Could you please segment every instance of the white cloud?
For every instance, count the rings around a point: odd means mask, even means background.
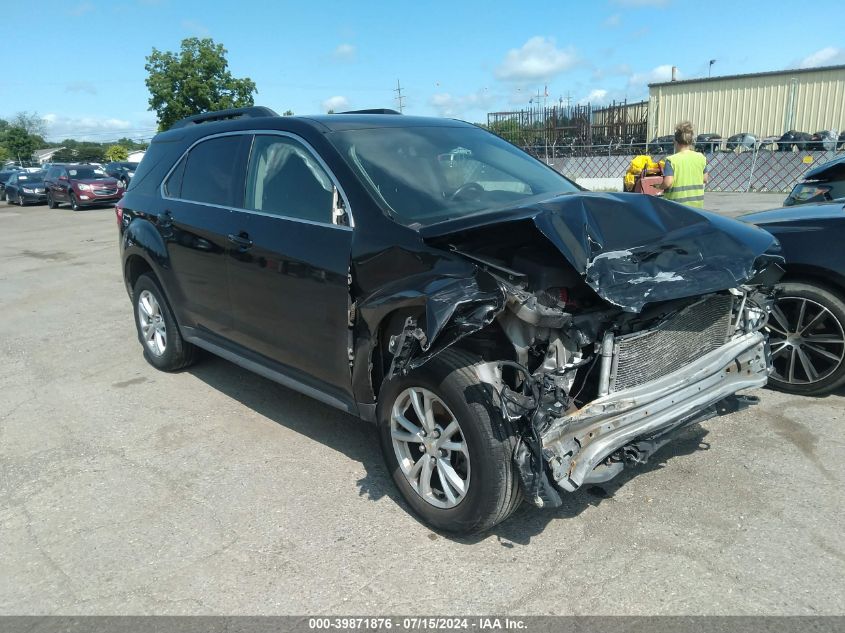
[[[326,99],[322,102],[322,108],[327,112],[330,110],[335,111],[347,109],[349,106],[349,100],[344,96],[333,96]]]
[[[346,43],[341,43],[334,49],[333,54],[333,58],[341,60],[351,60],[355,58],[357,51],[356,46]]]
[[[182,28],[194,36],[203,38],[209,36],[210,34],[208,27],[198,21],[186,19],[181,21]]]
[[[604,27],[613,28],[620,26],[621,22],[621,15],[617,13],[616,14],[612,14],[605,19],[603,23]]]
[[[128,120],[113,118],[83,117],[71,117],[48,113],[43,117],[46,127],[45,139],[59,141],[68,138],[101,142],[117,139],[124,136],[135,138],[149,138],[155,134],[156,130],[155,122],[151,120],[134,123]]]
[[[602,105],[608,101],[608,90],[604,89],[594,89],[585,97],[578,102],[581,105],[591,104],[596,105]]]
[[[521,48],[509,50],[504,60],[495,71],[498,78],[509,81],[525,81],[549,79],[575,66],[579,62],[573,48],[557,49],[554,38],[547,38],[540,36],[531,37]]]
[[[672,65],[665,64],[656,67],[647,72],[635,73],[630,76],[628,83],[629,89],[635,89],[644,90],[649,83],[654,83],[663,82],[671,80],[672,70]],[[680,79],[683,77],[679,69],[676,74],[676,78]]]
[[[433,95],[430,100],[431,105],[437,112],[439,116],[448,117],[460,117],[469,111],[490,109],[496,101],[496,96],[490,93],[485,87],[475,92],[465,95],[453,95],[449,93],[438,93]]]
[[[803,68],[808,68],[831,65],[845,64],[845,49],[829,46],[817,51],[804,58],[799,62],[798,67]]]

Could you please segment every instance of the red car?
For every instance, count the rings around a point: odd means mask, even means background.
[[[115,203],[123,197],[125,186],[123,182],[108,175],[102,168],[91,165],[57,165],[50,168],[44,180],[46,186],[48,206],[52,209],[56,208],[61,204],[67,202],[74,211],[86,206]]]

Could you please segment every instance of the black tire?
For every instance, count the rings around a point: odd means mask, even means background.
[[[138,337],[144,351],[144,356],[148,362],[159,370],[171,372],[187,367],[195,362],[197,354],[197,348],[183,339],[172,311],[156,279],[151,274],[141,274],[133,287],[133,309]],[[144,291],[151,293],[155,298],[160,307],[162,319],[166,329],[167,342],[164,351],[161,355],[156,355],[151,352],[143,338],[139,307],[139,299]]]
[[[403,497],[422,520],[435,528],[448,532],[471,533],[487,530],[504,520],[513,513],[523,499],[520,481],[513,460],[516,435],[511,424],[504,419],[492,399],[492,390],[480,381],[470,368],[478,359],[460,350],[448,349],[406,377],[396,377],[382,387],[377,413],[382,450],[388,468]],[[390,414],[397,397],[408,387],[421,387],[434,393],[447,405],[459,422],[469,455],[471,475],[465,497],[455,507],[439,508],[426,501],[413,488],[401,470],[392,442],[390,428]]]
[[[23,198],[21,193],[18,193],[18,195],[17,204],[22,207],[25,206],[25,202]]]
[[[47,202],[48,206],[50,209],[54,209],[58,208],[58,205],[54,199],[52,195],[52,193],[48,192],[47,195]]]
[[[70,206],[73,211],[77,211],[81,208],[78,203],[77,199],[74,193],[70,192],[69,198]]]
[[[13,202],[9,193],[7,192],[5,192],[5,201],[7,205],[11,205],[14,203]]]
[[[781,351],[782,334],[774,329],[783,327],[774,313],[770,318],[770,339],[776,371],[770,376],[769,386],[777,390],[800,395],[820,395],[831,391],[845,384],[845,343],[840,344],[830,343],[819,344],[805,338]],[[808,311],[803,321],[805,328],[821,311],[817,306],[825,308],[829,314],[818,320],[809,332],[805,331],[802,337],[822,336],[830,339],[845,339],[845,300],[840,292],[813,282],[790,281],[778,284],[778,298],[774,306],[781,319],[797,323],[796,310],[802,300],[808,300]],[[791,356],[793,346],[802,347],[821,379],[814,381],[807,380],[809,375],[802,366],[801,358],[799,354],[793,382],[789,381],[788,363],[791,358],[784,358],[785,354]],[[841,358],[838,364],[832,359],[806,347],[808,341],[815,348]]]

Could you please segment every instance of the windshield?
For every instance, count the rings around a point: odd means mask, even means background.
[[[100,168],[86,167],[68,168],[68,173],[71,178],[78,179],[89,179],[108,178],[107,174]]]
[[[364,182],[388,207],[398,221],[408,224],[428,224],[485,210],[514,205],[527,198],[541,194],[552,195],[577,191],[577,187],[563,176],[500,138],[481,129],[464,127],[410,127],[406,128],[374,128],[336,132],[328,137],[347,158]]]
[[[28,184],[32,184],[39,183],[43,182],[44,172],[40,171],[34,172],[22,173],[18,175],[18,181],[22,183]]]

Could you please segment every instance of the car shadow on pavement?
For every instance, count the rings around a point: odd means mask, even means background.
[[[186,371],[215,389],[272,421],[337,451],[360,463],[367,473],[357,481],[359,494],[373,501],[388,496],[413,518],[415,517],[396,489],[382,457],[377,430],[374,425],[314,400],[224,360],[204,353],[201,361]],[[475,544],[494,535],[504,547],[528,544],[533,536],[540,534],[551,521],[576,517],[586,510],[604,503],[614,503],[614,495],[632,478],[664,467],[672,458],[708,449],[709,445],[703,441],[709,431],[696,424],[679,431],[674,439],[658,451],[645,465],[625,469],[611,481],[598,485],[587,485],[575,493],[562,494],[563,505],[555,509],[539,509],[526,502],[507,520],[484,533],[467,536],[438,532],[441,537],[463,544]]]
[[[365,476],[358,480],[359,494],[373,500],[387,496],[402,506],[405,510],[410,511],[396,489],[383,461],[376,426],[285,387],[227,361],[203,352],[201,360],[186,371],[220,392],[276,423],[341,453],[362,464],[366,472]]]

